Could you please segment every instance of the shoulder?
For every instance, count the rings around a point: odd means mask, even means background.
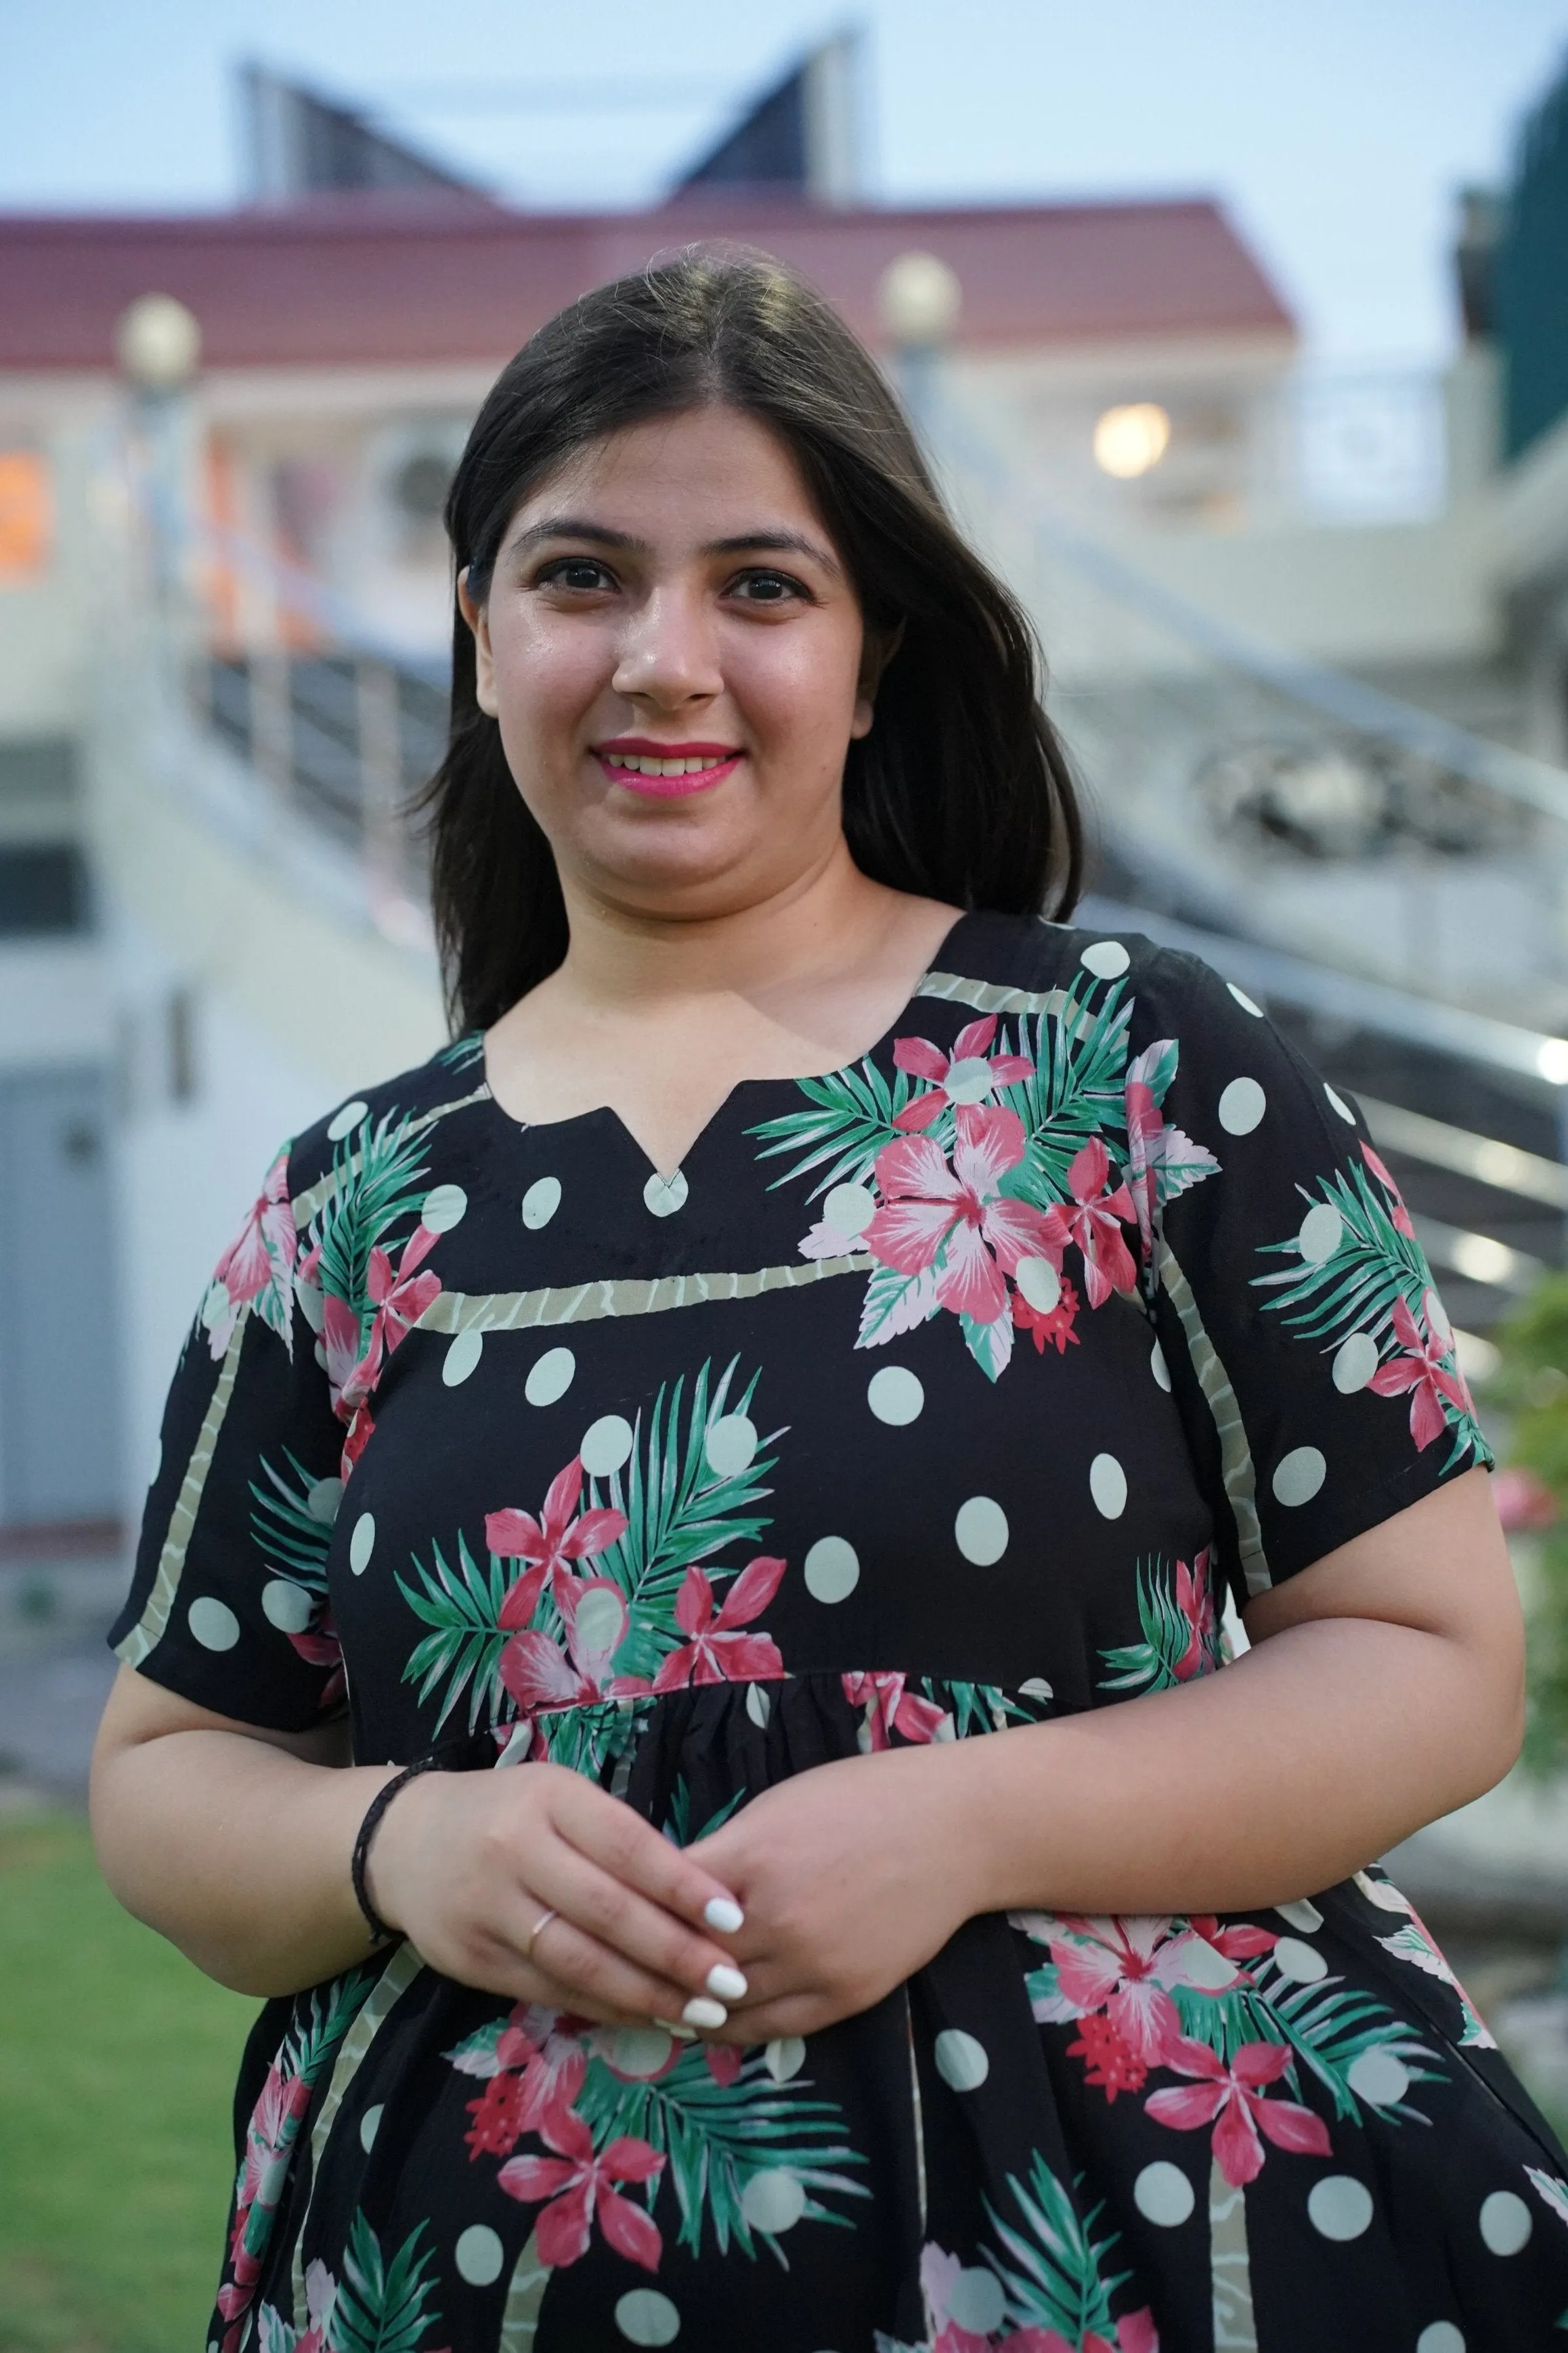
[[[345,1158],[359,1153],[367,1135],[380,1147],[394,1146],[447,1115],[486,1099],[482,1039],[473,1032],[437,1051],[425,1062],[347,1096],[294,1138],[288,1150],[289,1190],[295,1198],[341,1172]]]
[[[1121,1001],[1193,1020],[1247,1021],[1263,1018],[1260,1009],[1246,993],[1196,956],[1166,947],[1133,928],[1103,929],[1079,922],[1052,922],[1028,915],[981,910],[964,915],[933,956],[930,977],[940,981],[948,976],[994,989],[1055,997],[1058,992],[1081,998],[1099,983],[1108,984]]]

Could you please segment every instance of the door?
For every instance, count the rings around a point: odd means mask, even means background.
[[[78,1067],[0,1075],[0,1525],[14,1528],[113,1520],[120,1513],[118,1361],[105,1072]]]

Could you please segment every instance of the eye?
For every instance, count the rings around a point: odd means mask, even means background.
[[[772,606],[795,601],[811,601],[811,594],[803,582],[780,571],[758,569],[741,574],[729,585],[726,594],[743,602]]]
[[[536,586],[562,587],[573,591],[596,592],[615,586],[614,577],[600,561],[584,556],[574,555],[556,559],[542,567],[536,577]]]

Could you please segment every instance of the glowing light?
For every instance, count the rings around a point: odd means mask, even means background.
[[[1542,1042],[1536,1054],[1537,1067],[1542,1078],[1552,1083],[1561,1085],[1568,1082],[1568,1040],[1550,1037]]]
[[[1095,427],[1092,444],[1095,460],[1103,471],[1118,479],[1135,479],[1151,470],[1163,457],[1171,438],[1171,420],[1163,407],[1152,402],[1114,406],[1102,413]]]

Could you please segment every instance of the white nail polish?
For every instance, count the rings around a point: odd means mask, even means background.
[[[730,1934],[735,1933],[743,1926],[744,1915],[740,1905],[729,1897],[716,1896],[709,1901],[704,1908],[704,1919],[708,1926],[720,1933]]]
[[[745,1998],[749,1983],[744,1975],[731,1965],[720,1963],[714,1966],[709,1972],[705,1982],[709,1992],[727,2003],[738,2002]]]
[[[682,2010],[682,2020],[694,2028],[716,2029],[727,2023],[728,2010],[721,2002],[697,1995],[688,2001]]]
[[[651,2021],[654,2025],[680,2042],[689,2042],[696,2039],[694,2031],[688,2026],[656,2017]]]

